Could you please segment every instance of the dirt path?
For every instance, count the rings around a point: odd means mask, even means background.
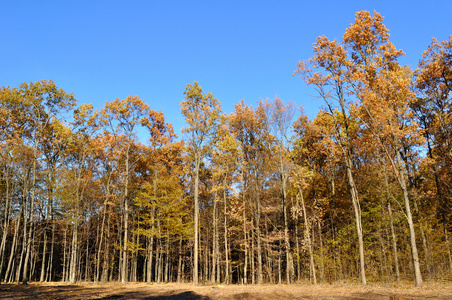
[[[364,287],[356,285],[320,285],[316,286],[302,285],[221,285],[195,286],[188,284],[157,284],[129,283],[124,285],[117,283],[96,284],[92,283],[83,283],[72,285],[60,283],[31,283],[27,285],[7,284],[0,285],[0,299],[42,299],[46,300],[57,299],[144,299],[149,300],[162,299],[166,300],[185,299],[199,300],[212,299],[268,299],[272,300],[287,299],[323,299],[327,300],[338,299],[374,299],[378,300],[439,299],[452,299],[452,284],[427,284],[422,288],[415,288],[409,285],[396,287],[392,286],[370,285]]]

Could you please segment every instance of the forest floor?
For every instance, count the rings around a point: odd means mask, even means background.
[[[188,283],[180,284],[173,283],[163,284],[129,283],[125,284],[115,283],[104,283],[100,284],[88,283],[80,283],[72,285],[63,283],[31,283],[27,285],[17,284],[2,284],[0,286],[0,299],[41,299],[45,300],[58,299],[144,299],[149,300],[162,299],[167,300],[186,299],[193,300],[204,299],[270,299],[274,300],[285,299],[356,299],[389,299],[393,300],[424,299],[452,299],[452,283],[425,283],[423,288],[414,288],[412,284],[384,285],[371,285],[363,286],[351,284],[340,284],[330,285],[322,284],[314,286],[310,285],[210,285],[194,286]]]

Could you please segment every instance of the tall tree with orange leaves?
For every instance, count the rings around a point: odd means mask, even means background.
[[[452,34],[447,41],[439,41],[433,38],[431,43],[423,54],[415,72],[415,85],[418,96],[417,100],[413,107],[417,113],[427,142],[427,151],[428,156],[432,162],[430,166],[432,170],[435,183],[438,206],[437,210],[443,225],[445,243],[449,259],[449,265],[451,273],[452,271],[452,257],[449,242],[449,233],[450,227],[448,226],[452,211],[451,207],[447,200],[451,195],[449,181],[452,174],[452,98]]]
[[[344,45],[348,51],[349,59],[347,63],[347,75],[350,91],[359,99],[361,111],[361,118],[365,123],[367,127],[380,142],[381,147],[391,163],[393,171],[402,190],[410,235],[410,239],[416,286],[422,286],[422,277],[418,255],[415,233],[405,169],[402,159],[404,148],[409,145],[420,145],[423,141],[422,136],[418,130],[419,126],[414,120],[412,112],[409,108],[409,104],[416,100],[412,87],[411,71],[406,67],[401,66],[398,62],[398,58],[404,54],[402,50],[398,50],[389,40],[389,31],[383,24],[383,17],[375,11],[373,18],[368,11],[361,11],[356,13],[355,22],[346,31],[343,37]]]
[[[335,136],[335,140],[341,149],[343,161],[345,163],[350,195],[352,202],[359,247],[360,273],[362,284],[366,284],[364,249],[363,234],[361,216],[361,209],[358,191],[355,180],[353,158],[353,151],[352,144],[357,135],[356,133],[357,129],[355,117],[351,116],[350,107],[353,107],[353,99],[349,98],[346,90],[348,85],[347,70],[347,52],[344,46],[335,40],[330,41],[327,37],[323,36],[318,38],[314,46],[314,56],[306,62],[299,62],[298,68],[293,75],[299,74],[305,81],[309,85],[313,85],[327,106],[329,113],[334,125]]]
[[[198,284],[198,254],[199,232],[199,205],[198,201],[199,193],[199,175],[200,167],[202,162],[210,151],[213,138],[220,120],[221,108],[220,102],[213,96],[211,92],[203,93],[201,87],[196,80],[193,84],[187,84],[186,88],[184,92],[185,96],[185,100],[181,102],[181,111],[188,126],[181,131],[187,135],[187,148],[192,166],[193,170],[194,192],[194,241],[193,282],[194,286]]]
[[[102,122],[111,132],[111,134],[122,141],[120,152],[123,157],[123,189],[120,200],[121,205],[123,236],[121,251],[121,272],[120,276],[122,284],[127,281],[128,259],[128,246],[129,224],[129,178],[133,165],[131,159],[131,154],[132,144],[135,142],[137,126],[141,125],[149,109],[148,105],[143,102],[138,96],[129,96],[124,100],[117,99],[112,102],[107,102],[102,112]]]

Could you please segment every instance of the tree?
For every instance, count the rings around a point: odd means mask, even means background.
[[[33,233],[34,212],[35,206],[37,182],[37,174],[39,155],[39,150],[45,129],[50,125],[51,120],[59,114],[70,109],[74,105],[76,101],[73,95],[66,93],[63,89],[57,88],[54,82],[42,80],[43,81],[28,84],[23,83],[17,91],[19,97],[13,97],[13,104],[19,102],[26,108],[27,124],[27,129],[30,133],[30,143],[33,148],[33,164],[32,168],[31,189],[30,208],[27,220],[23,227],[28,228],[27,237],[24,233],[24,243],[26,247],[22,277],[23,284],[26,284],[28,280],[28,274],[29,258],[31,254],[31,248]]]
[[[287,185],[288,183],[289,175],[293,166],[289,155],[290,151],[289,147],[290,145],[288,135],[290,127],[292,123],[292,119],[295,113],[295,104],[291,102],[287,104],[277,96],[275,99],[269,101],[267,100],[264,105],[269,124],[269,126],[273,131],[276,142],[278,171],[281,184],[282,195],[282,202],[284,221],[284,234],[286,254],[286,271],[287,283],[293,282],[294,274],[293,258],[290,248],[290,241],[288,223]]]
[[[250,260],[251,266],[251,279],[253,284],[255,282],[254,261],[254,239],[256,239],[257,247],[257,283],[263,283],[263,248],[262,244],[263,237],[261,232],[262,220],[262,210],[263,188],[271,176],[271,165],[274,159],[272,155],[274,137],[269,132],[268,122],[264,106],[261,102],[255,110],[251,105],[246,105],[243,100],[239,104],[235,105],[235,112],[228,116],[230,130],[238,144],[238,167],[240,182],[240,196],[242,199],[242,212],[244,256],[243,273],[244,284],[248,281],[248,260]],[[250,216],[254,216],[250,223],[247,218],[247,211],[250,211]]]
[[[104,125],[108,126],[112,133],[117,139],[122,135],[122,139],[121,151],[124,156],[123,165],[124,169],[123,178],[123,189],[120,200],[122,213],[123,238],[121,252],[121,282],[124,283],[127,281],[127,268],[129,224],[129,178],[133,164],[130,156],[136,133],[136,127],[141,124],[143,119],[147,114],[149,108],[141,99],[136,96],[129,96],[123,100],[117,99],[110,103],[107,102],[102,112]]]
[[[449,242],[447,225],[451,210],[450,205],[448,205],[447,197],[450,197],[449,179],[452,174],[452,147],[451,143],[452,133],[451,95],[452,87],[452,34],[448,40],[440,42],[433,38],[431,43],[423,54],[415,72],[415,85],[418,96],[416,103],[413,103],[412,107],[417,114],[420,124],[424,130],[424,135],[427,142],[427,151],[429,157],[432,161],[431,168],[433,172],[438,202],[438,213],[442,219],[445,242],[448,254],[450,270],[452,271],[452,257]]]
[[[82,105],[74,111],[74,115],[72,123],[73,131],[66,156],[69,167],[67,175],[72,178],[67,182],[67,191],[71,199],[68,199],[68,204],[71,209],[69,210],[72,214],[73,231],[72,236],[71,255],[69,273],[69,281],[74,284],[76,280],[76,272],[78,263],[79,225],[81,216],[82,208],[84,204],[85,192],[92,174],[92,160],[89,159],[93,157],[93,140],[98,129],[97,118],[97,113],[93,112],[93,105]]]
[[[329,113],[334,125],[335,135],[336,142],[340,147],[347,172],[347,177],[355,218],[355,225],[358,238],[360,263],[360,272],[362,284],[366,284],[363,233],[362,229],[361,210],[358,191],[353,173],[353,152],[352,145],[357,136],[356,118],[350,115],[349,107],[352,103],[352,99],[348,99],[346,90],[348,82],[346,77],[347,57],[346,49],[336,41],[330,41],[325,36],[318,37],[314,47],[314,55],[307,63],[299,62],[298,70],[293,73],[302,77],[308,85],[314,85],[317,91],[327,106]]]
[[[184,92],[185,100],[181,102],[181,110],[187,124],[186,128],[181,131],[187,134],[187,149],[189,154],[189,158],[192,164],[194,181],[194,251],[193,284],[198,285],[198,254],[199,232],[199,205],[198,201],[199,193],[199,173],[201,164],[211,149],[211,142],[219,122],[221,111],[221,106],[218,100],[214,98],[210,92],[204,95],[201,88],[196,81],[192,84],[187,84],[186,88]]]
[[[146,206],[150,205],[150,213],[144,223],[151,226],[150,230],[145,230],[145,235],[150,239],[148,244],[147,251],[146,282],[150,282],[152,277],[154,238],[156,234],[155,225],[156,210],[166,210],[172,205],[165,205],[165,196],[157,196],[164,194],[167,198],[169,193],[174,195],[166,203],[172,203],[179,200],[175,195],[182,193],[180,173],[182,168],[181,155],[184,148],[182,142],[175,142],[176,135],[174,132],[171,124],[165,122],[165,118],[161,112],[150,110],[147,116],[143,119],[142,123],[148,130],[151,137],[149,138],[150,145],[145,164],[148,168],[152,170],[148,180],[144,184],[146,188],[141,195],[147,195],[147,197],[140,197],[141,201],[141,205]],[[178,220],[182,221],[183,219],[181,215],[174,217]],[[177,209],[185,206],[179,203]],[[173,227],[171,231],[177,229]]]
[[[228,199],[235,176],[237,176],[238,167],[239,147],[238,142],[230,131],[228,120],[230,116],[223,115],[215,137],[215,145],[212,154],[212,175],[214,183],[211,191],[215,194],[213,214],[214,221],[212,225],[216,235],[214,241],[213,248],[213,252],[211,282],[220,282],[219,258],[219,217],[217,211],[217,203],[220,201],[222,193],[223,203],[223,216],[224,246],[225,268],[225,282],[228,283],[231,281],[230,266],[230,251],[228,211]],[[217,274],[215,274],[215,265],[217,268]]]
[[[375,12],[373,17],[366,11],[356,12],[355,22],[346,31],[343,38],[345,47],[349,50],[349,55],[351,59],[347,64],[347,80],[349,84],[349,89],[360,100],[363,113],[361,115],[367,126],[379,140],[390,162],[403,193],[405,208],[410,234],[410,238],[416,286],[422,286],[422,277],[417,249],[415,233],[405,172],[401,156],[404,148],[409,144],[414,145],[422,143],[422,138],[419,133],[418,126],[413,119],[413,114],[409,111],[408,106],[414,99],[410,72],[408,68],[400,66],[397,60],[403,54],[402,50],[397,50],[389,40],[389,32],[383,24],[383,17]]]

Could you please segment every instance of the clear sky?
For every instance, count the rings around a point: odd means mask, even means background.
[[[230,113],[241,99],[254,106],[259,99],[279,97],[303,106],[308,116],[314,117],[322,103],[314,97],[314,91],[306,86],[300,78],[291,76],[299,60],[305,60],[312,56],[312,44],[319,35],[341,39],[345,30],[354,20],[354,13],[359,10],[377,11],[385,17],[384,23],[390,31],[392,42],[407,54],[401,62],[414,68],[433,37],[444,41],[452,32],[452,1],[280,1],[169,1],[94,1],[21,1],[0,1],[0,86],[17,87],[20,83],[49,79],[68,92],[73,92],[79,103],[91,103],[97,108],[101,108],[107,100],[123,99],[129,95],[137,95],[153,109],[162,111],[178,133],[185,124],[179,107],[187,83],[199,82],[205,92],[210,91],[222,103],[223,111]]]

